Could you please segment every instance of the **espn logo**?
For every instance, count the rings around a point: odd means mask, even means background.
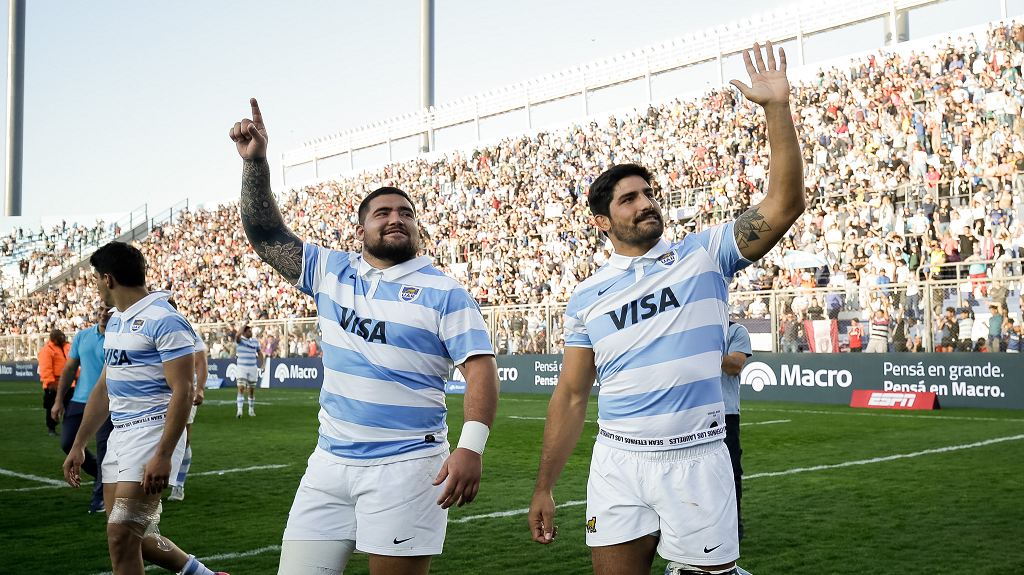
[[[917,393],[876,392],[871,393],[868,403],[868,407],[895,407],[898,403],[900,407],[912,407]]]
[[[898,392],[875,390],[853,390],[850,406],[864,408],[904,409],[919,410],[930,410],[939,408],[936,394],[929,392]]]

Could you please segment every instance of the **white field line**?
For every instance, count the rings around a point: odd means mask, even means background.
[[[26,394],[36,394],[39,392],[33,391],[0,391],[0,395]]]
[[[260,470],[267,469],[276,469],[290,466],[290,464],[278,464],[276,465],[269,465],[255,466],[243,468],[236,468],[224,470],[195,473],[190,473],[188,477],[215,475],[223,475],[229,473]]]
[[[31,480],[48,484],[54,486],[63,486],[67,484],[64,481],[47,478],[29,474],[22,474],[4,469],[0,469],[0,475],[6,475]]]
[[[907,454],[898,454],[889,456],[856,461],[845,462],[837,464],[791,469],[786,471],[761,473],[744,476],[744,480],[763,477],[773,477],[811,471],[840,468],[857,465],[862,465],[915,457],[923,455],[941,453],[984,446],[997,443],[1024,439],[1024,434],[1020,435],[997,438],[969,444],[930,449]]]
[[[505,416],[510,419],[529,420],[540,420],[542,421],[547,419],[544,417],[537,417],[515,416]],[[595,420],[585,420],[586,423],[595,423]]]
[[[40,477],[32,475],[22,474],[2,469],[0,469],[0,475],[8,475],[48,483],[48,485],[42,486],[23,488],[14,488],[0,489],[0,492],[11,492],[30,491],[44,489],[70,487],[64,482]],[[188,477],[215,475],[223,475],[229,473],[282,468],[290,466],[290,464],[283,464],[279,465],[269,465],[213,471],[194,473],[190,473]]]
[[[0,492],[13,492],[30,491],[46,489],[54,489],[64,487],[69,487],[66,485],[44,485],[42,486],[31,487],[23,488],[12,488],[0,489]]]
[[[956,416],[930,415],[916,415],[893,413],[861,411],[827,411],[805,410],[776,409],[768,408],[743,408],[744,411],[761,411],[770,412],[793,413],[819,414],[826,415],[844,415],[865,416],[926,419],[953,420],[978,421],[1001,421],[1019,423],[1024,423],[1024,419],[991,418]]]
[[[281,550],[281,546],[277,545],[273,545],[244,552],[219,554],[206,557],[196,558],[201,562],[213,561],[253,556],[267,552]],[[146,571],[154,570],[160,568],[156,565],[150,564],[145,567]],[[113,575],[113,572],[102,572],[93,575]]]
[[[477,519],[505,517],[525,514],[529,512],[528,508],[498,512],[486,514],[469,516],[454,520],[449,520],[448,523],[463,523]],[[584,499],[583,501],[570,501],[556,506],[557,508],[572,506],[582,505],[586,503]]]
[[[758,425],[762,425],[780,423],[787,423],[792,421],[788,419],[784,419],[782,420],[773,420],[769,421],[753,422],[741,423],[740,426]]]

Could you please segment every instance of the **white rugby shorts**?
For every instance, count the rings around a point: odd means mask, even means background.
[[[236,371],[236,385],[242,385],[241,381],[244,380],[249,382],[249,387],[254,387],[254,384],[258,383],[259,376],[257,367],[238,367]]]
[[[358,552],[390,556],[413,556],[441,554],[446,531],[448,511],[436,504],[446,484],[432,486],[433,482],[448,456],[448,452],[427,457],[370,466],[347,465],[326,459],[315,452],[311,456],[292,505],[283,540],[354,540]]]
[[[106,454],[103,461],[101,474],[103,483],[130,482],[141,482],[144,474],[144,467],[155,454],[158,445],[162,437],[165,426],[161,424],[143,427],[115,429],[109,435]],[[178,485],[176,471],[184,457],[187,435],[183,432],[176,445],[171,458],[171,468],[170,485]]]
[[[595,443],[587,489],[586,534],[587,545],[593,547],[607,546],[628,542],[650,534],[660,535],[657,551],[664,559],[700,566],[722,565],[738,559],[739,553],[736,500],[731,461],[723,440],[667,451],[628,451]]]
[[[191,406],[191,407],[189,416],[186,423],[191,425],[194,421],[198,406],[194,405]]]

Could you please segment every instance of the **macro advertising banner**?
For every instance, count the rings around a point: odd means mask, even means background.
[[[755,353],[747,362],[741,375],[741,399],[843,404],[850,405],[854,390],[875,390],[891,392],[934,393],[940,407],[963,407],[1024,409],[1024,355],[1004,353],[855,354],[767,354]]]
[[[322,387],[324,373],[323,362],[321,358],[270,358],[266,369],[264,369],[261,387],[282,388],[317,388]]]
[[[562,366],[562,356],[558,354],[544,354],[542,355],[498,355],[496,359],[500,384],[502,393],[528,393],[551,394],[558,381]],[[458,368],[454,368],[445,388],[446,393],[465,394],[465,381]],[[595,385],[592,394],[597,394],[599,386]]]
[[[0,381],[39,381],[38,364],[37,360],[30,361],[10,362],[0,362]]]

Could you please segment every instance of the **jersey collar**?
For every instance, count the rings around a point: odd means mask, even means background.
[[[650,249],[647,253],[641,256],[630,257],[612,253],[608,262],[612,266],[622,270],[626,270],[631,269],[638,264],[645,264],[656,260],[667,253],[671,248],[671,244],[662,237],[655,246]]]
[[[432,264],[432,259],[428,256],[420,256],[388,268],[381,270],[370,265],[360,254],[358,266],[358,274],[365,279],[371,279],[376,276],[384,281],[393,282],[398,279]]]
[[[119,314],[123,322],[127,322],[144,309],[153,303],[159,300],[167,300],[171,295],[171,293],[166,291],[159,291],[155,292],[152,292]]]

